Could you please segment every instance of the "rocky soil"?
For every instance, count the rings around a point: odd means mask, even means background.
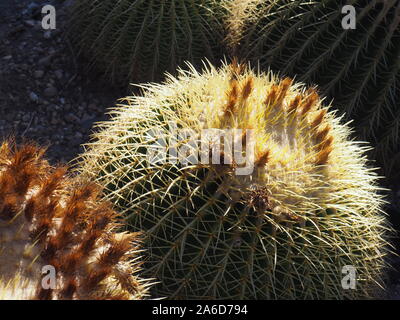
[[[73,0],[0,0],[0,138],[15,136],[19,139],[30,139],[49,146],[48,156],[52,162],[67,162],[75,158],[82,150],[82,144],[88,141],[93,123],[107,119],[107,109],[113,106],[118,98],[127,94],[126,89],[113,87],[93,71],[88,72],[83,61],[79,61],[65,34],[68,17],[67,11]],[[392,186],[393,191],[388,195],[388,211],[396,228],[400,231],[400,185]],[[41,27],[42,16],[41,9],[46,4],[53,4],[57,11],[57,30],[46,31]],[[394,271],[391,275],[391,292],[388,298],[400,300],[400,272]],[[393,263],[400,271],[400,258],[393,258]]]
[[[124,96],[125,92],[121,89],[112,87],[95,74],[86,72],[82,64],[77,62],[74,52],[69,42],[64,35],[65,26],[67,21],[67,9],[72,1],[48,1],[0,0],[0,137],[12,135],[21,138],[30,139],[49,146],[48,156],[53,162],[70,161],[82,150],[80,145],[87,141],[93,123],[105,119],[106,110],[114,105],[117,98]],[[53,4],[56,9],[57,25],[55,30],[44,30],[41,25],[42,16],[41,9],[46,4]]]

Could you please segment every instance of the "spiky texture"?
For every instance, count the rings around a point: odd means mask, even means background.
[[[116,214],[106,202],[99,200],[100,190],[95,184],[67,177],[65,167],[51,168],[43,158],[43,150],[31,144],[26,144],[18,148],[6,141],[0,147],[0,299],[24,300],[29,299],[140,299],[147,295],[147,283],[137,277],[141,267],[139,252],[138,234],[126,233],[115,233],[118,226]],[[45,266],[53,266],[55,273],[55,287],[49,288],[51,282],[46,275],[53,276]]]
[[[317,84],[323,94],[333,101],[334,107],[345,113],[348,119],[353,119],[359,138],[371,142],[375,151],[372,155],[379,160],[379,166],[384,166],[384,173],[394,182],[400,171],[400,2],[396,0],[353,0],[349,1],[325,0],[311,1],[267,0],[251,3],[242,11],[241,16],[246,17],[249,10],[254,14],[236,33],[241,33],[240,41],[230,43],[244,57],[256,62],[260,61],[261,68],[279,71],[286,76],[294,77],[308,84]],[[349,4],[356,8],[356,30],[342,28],[342,20],[345,16],[342,12],[342,7]]]
[[[222,3],[227,13],[224,22],[226,31],[226,35],[224,41],[228,45],[228,49],[230,49],[230,55],[236,57],[241,53],[237,52],[240,47],[240,45],[245,29],[252,19],[257,16],[257,12],[258,6],[262,0],[226,0]]]
[[[351,130],[324,105],[314,89],[307,89],[287,78],[280,80],[271,74],[257,74],[238,64],[216,69],[210,66],[206,73],[181,72],[178,78],[170,77],[163,85],[146,85],[142,96],[129,97],[112,112],[112,121],[102,123],[82,158],[80,171],[102,184],[109,199],[125,214],[133,230],[143,230],[148,256],[145,269],[149,276],[157,278],[161,283],[155,287],[154,295],[174,298],[203,299],[207,298],[282,299],[323,298],[330,299],[371,297],[382,284],[387,226],[380,209],[383,201],[377,193],[376,176],[367,166],[363,153],[368,148],[348,139]],[[193,164],[175,160],[185,155],[182,141],[170,141],[172,125],[175,121],[182,130],[192,129],[195,133],[190,140],[189,154],[198,150],[202,129],[254,129],[253,134],[236,136],[235,140],[246,145],[253,140],[255,146],[254,171],[247,175],[235,175],[242,165],[230,158],[231,164]],[[342,268],[352,264],[357,270],[357,290],[345,290],[341,288]],[[179,150],[178,156],[162,161],[154,157],[164,142],[169,150]],[[229,157],[229,153],[216,153],[217,158]],[[209,148],[219,146],[216,139]]]
[[[134,81],[151,81],[160,79],[166,71],[173,73],[183,61],[189,60],[198,65],[203,57],[216,62],[221,58],[221,42],[223,36],[222,21],[225,12],[220,2],[225,0],[131,0],[116,1],[112,0],[77,0],[73,6],[70,33],[72,39],[91,62],[105,71],[117,82],[123,82],[128,79]]]

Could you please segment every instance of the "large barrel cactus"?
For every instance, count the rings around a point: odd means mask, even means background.
[[[6,141],[0,147],[0,299],[24,300],[30,299],[141,299],[146,296],[149,282],[137,277],[141,267],[138,234],[116,233],[119,226],[116,220],[117,216],[108,203],[100,200],[100,188],[94,184],[86,181],[73,179],[67,176],[65,167],[52,168],[43,158],[43,150],[31,144],[26,144],[18,148]]]
[[[223,7],[219,3],[226,0],[124,0],[120,1],[108,0],[76,0],[72,10],[71,15],[70,32],[71,38],[85,56],[95,65],[106,72],[116,82],[123,82],[127,80],[138,81],[149,81],[156,80],[163,76],[165,71],[172,72],[187,59],[200,67],[201,58],[205,57],[212,61],[218,61],[221,56],[221,41],[223,37],[222,19],[225,15]]]
[[[379,160],[379,166],[384,167],[386,176],[394,181],[400,170],[400,27],[400,0],[340,0],[295,1],[283,0],[257,0],[248,2],[248,6],[239,13],[248,21],[242,23],[239,30],[235,25],[231,25],[230,33],[235,35],[230,43],[240,55],[260,64],[263,69],[279,70],[283,75],[296,78],[310,85],[317,84],[324,95],[333,100],[333,106],[346,114],[347,118],[353,120],[359,138],[371,142],[374,147],[373,157]],[[351,14],[356,19],[351,24]],[[236,2],[243,2],[233,0],[231,7]],[[344,5],[351,5],[354,9]],[[234,11],[236,18],[238,13]]]
[[[368,167],[364,152],[368,147],[349,139],[350,129],[326,106],[313,88],[307,88],[287,78],[281,80],[272,74],[259,74],[237,63],[218,69],[211,67],[203,73],[182,71],[177,79],[171,76],[163,85],[146,85],[142,96],[127,97],[112,113],[112,120],[99,124],[98,131],[80,160],[80,171],[104,185],[106,195],[125,216],[130,229],[143,231],[147,253],[145,273],[161,282],[154,287],[153,296],[186,299],[315,299],[368,298],[380,293],[379,286],[383,286],[386,249],[387,223],[381,211],[382,200],[379,195],[374,172]],[[348,289],[342,282],[344,266],[353,266],[356,271],[356,289]]]

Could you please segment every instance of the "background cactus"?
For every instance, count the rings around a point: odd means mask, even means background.
[[[45,151],[29,143],[18,148],[5,141],[0,148],[0,299],[24,300],[29,299],[140,299],[146,296],[148,282],[138,278],[137,274],[141,268],[137,234],[117,233],[116,214],[107,203],[99,199],[100,188],[92,183],[66,177],[66,167],[51,168],[42,156]],[[49,265],[55,268],[55,288],[46,288],[42,286],[42,281],[46,274],[42,274],[42,268]]]
[[[270,1],[249,1],[248,7],[242,10],[241,15],[246,18],[247,23],[243,23],[239,31],[232,27],[230,32],[237,35],[229,44],[235,48],[242,58],[247,58],[255,62],[259,61],[262,68],[275,70],[286,76],[295,77],[309,85],[317,84],[323,94],[333,100],[333,106],[346,114],[347,119],[353,119],[359,138],[371,142],[374,147],[373,157],[379,160],[378,165],[384,167],[384,173],[394,182],[398,176],[400,165],[400,27],[400,2],[396,0],[381,1],[377,0],[364,0],[338,1],[334,0],[302,1],[276,0]],[[356,10],[356,30],[342,28],[342,20],[345,16],[342,12],[343,5],[353,5]],[[248,18],[250,10],[253,14]]]
[[[382,199],[377,193],[376,176],[366,165],[367,161],[363,153],[369,148],[349,140],[350,129],[325,106],[314,89],[307,89],[287,78],[280,80],[271,74],[257,74],[241,65],[234,64],[217,70],[212,67],[203,74],[182,71],[178,78],[171,77],[162,85],[146,85],[143,96],[129,97],[112,112],[112,121],[102,123],[81,159],[80,171],[103,184],[107,196],[122,212],[133,230],[143,230],[147,251],[146,268],[147,276],[156,277],[161,283],[154,287],[153,295],[173,298],[202,299],[209,298],[280,299],[323,298],[330,299],[370,297],[377,294],[376,287],[383,284],[386,248],[387,224],[380,210]],[[233,139],[244,147],[254,142],[254,170],[248,175],[236,175],[243,166],[226,152],[219,153],[216,158],[225,158],[225,163],[184,163],[185,156],[195,154],[202,139],[202,129],[253,129]],[[357,271],[357,290],[345,290],[341,287],[342,269],[346,265],[353,265]],[[178,129],[195,132],[190,138],[174,141],[170,139],[174,122]],[[156,155],[164,143],[170,152],[179,151],[167,161]],[[221,143],[211,137],[211,150]],[[191,147],[184,151],[188,141]]]
[[[222,20],[225,12],[220,3],[225,0],[162,0],[125,0],[116,2],[112,0],[97,0],[91,1],[77,0],[72,10],[70,34],[72,39],[91,62],[108,72],[112,79],[125,85],[124,81],[128,79],[134,81],[149,81],[156,80],[163,76],[165,71],[174,72],[183,61],[188,60],[198,66],[204,56],[215,63],[221,56],[221,41],[223,37]]]

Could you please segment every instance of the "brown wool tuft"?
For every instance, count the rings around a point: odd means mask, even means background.
[[[83,253],[85,256],[89,255],[94,248],[97,240],[101,237],[101,231],[99,230],[94,230],[92,229],[84,239],[83,239],[81,245],[80,243],[79,251]]]
[[[282,80],[279,85],[277,101],[281,106],[282,102],[286,96],[289,89],[292,84],[292,79],[288,78],[286,78]]]
[[[111,273],[112,269],[111,267],[101,267],[97,270],[92,270],[88,275],[83,281],[83,287],[88,292],[96,290],[100,283],[102,281]]]
[[[270,150],[267,150],[260,154],[256,160],[255,166],[256,165],[258,167],[264,167],[268,162],[270,158]]]
[[[310,89],[309,92],[309,94],[305,99],[302,105],[302,108],[300,112],[301,116],[303,116],[307,114],[318,102],[319,100],[319,96],[314,90]]]
[[[237,103],[239,91],[238,87],[238,83],[236,80],[232,80],[230,89],[228,93],[228,103],[225,109],[225,114],[232,113],[236,112],[235,111],[235,107]]]
[[[235,57],[232,62],[229,66],[231,75],[231,79],[234,80],[238,79],[241,75],[245,73],[247,68],[245,63],[244,63],[241,61],[236,57]]]
[[[272,85],[268,93],[267,97],[265,101],[265,105],[268,107],[270,105],[274,104],[277,98],[278,86],[276,85]]]
[[[242,98],[245,100],[249,97],[253,89],[254,85],[254,81],[253,77],[249,77],[246,81],[243,87],[242,92]]]
[[[319,131],[315,134],[315,138],[317,142],[318,143],[319,143],[323,142],[329,133],[331,129],[329,125],[326,125],[325,128]]]
[[[59,190],[62,184],[63,178],[67,172],[67,168],[65,167],[58,167],[49,177],[49,178],[44,181],[42,185],[40,190],[39,195],[43,197],[49,197],[55,190]]]
[[[43,289],[42,287],[38,287],[36,296],[32,299],[35,300],[52,300],[53,296],[53,290],[51,289]]]
[[[75,279],[70,279],[67,283],[65,287],[61,290],[59,294],[59,298],[63,300],[72,300],[75,292],[76,292],[78,285]]]
[[[302,99],[300,95],[296,95],[296,96],[290,103],[287,110],[289,114],[291,114],[295,113],[298,109],[300,105]]]
[[[127,238],[113,243],[112,244],[108,250],[100,256],[99,260],[99,264],[103,266],[110,266],[118,262],[122,257],[127,250],[129,250],[130,245],[130,240],[131,239]]]
[[[328,146],[320,151],[317,155],[316,162],[317,165],[323,165],[327,164],[329,157],[329,156],[333,150],[333,148],[332,146]]]
[[[318,114],[312,122],[311,125],[312,128],[316,129],[320,126],[324,119],[327,113],[327,110],[325,109],[321,109]]]
[[[60,258],[61,264],[61,270],[65,275],[70,276],[77,272],[77,269],[80,264],[80,263],[84,261],[85,257],[82,251],[78,250],[75,250],[65,255]]]
[[[323,150],[332,146],[334,138],[331,136],[329,136],[317,147],[321,150]]]

